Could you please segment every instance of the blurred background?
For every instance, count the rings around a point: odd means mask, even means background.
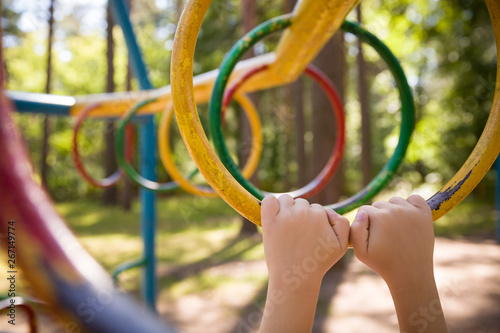
[[[496,44],[486,5],[483,1],[401,0],[365,0],[347,19],[357,21],[387,44],[402,64],[414,95],[417,123],[407,155],[396,177],[375,200],[418,193],[428,198],[449,180],[466,160],[482,132],[490,110],[497,81]],[[158,308],[161,315],[185,332],[256,332],[266,294],[267,275],[259,230],[219,199],[194,198],[180,190],[160,196],[157,239],[159,290]],[[113,24],[106,0],[3,0],[4,48],[9,90],[70,95],[80,95],[140,89],[128,66],[127,52],[121,29]],[[29,114],[14,115],[28,147],[36,179],[43,185],[83,244],[108,270],[141,253],[137,188],[129,182],[120,182],[116,187],[101,191],[89,185],[78,174],[71,159],[73,119]],[[310,201],[329,204],[352,196],[373,179],[393,153],[398,141],[402,108],[393,78],[387,66],[370,46],[360,44],[354,35],[338,32],[314,61],[335,83],[345,102],[347,144],[342,166],[328,186]],[[452,332],[500,332],[500,284],[494,276],[500,268],[500,251],[495,242],[495,174],[492,170],[465,201],[436,223],[436,273],[445,311]],[[264,148],[258,171],[252,180],[263,189],[278,192],[299,188],[314,178],[326,163],[335,142],[335,120],[325,94],[307,77],[290,85],[252,94],[263,124]],[[390,296],[382,280],[357,261],[350,251],[344,260],[328,273],[321,293],[314,332],[397,332],[397,324]],[[227,51],[244,33],[267,19],[292,11],[296,0],[215,0],[208,11],[198,39],[194,65],[195,75],[217,69]],[[170,60],[177,23],[184,5],[184,0],[129,0],[132,21],[155,87],[170,85]],[[116,171],[113,120],[87,120],[80,134],[80,149],[88,172],[101,178]],[[227,117],[226,142],[241,165],[249,153],[250,132],[240,108],[234,103]],[[176,162],[186,173],[195,167],[176,128],[172,135]],[[120,288],[139,297],[140,275],[137,269],[121,275]],[[274,51],[280,36],[279,32],[256,44],[251,53],[258,55]],[[61,330],[48,315],[42,318],[42,331],[55,332]],[[162,166],[157,164],[160,181],[170,181]],[[199,106],[201,117],[207,117],[207,105]]]

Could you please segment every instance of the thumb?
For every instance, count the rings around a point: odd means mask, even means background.
[[[331,209],[326,209],[328,219],[331,226],[339,242],[339,244],[342,250],[347,250],[350,229],[349,226],[349,221],[344,217],[337,213]]]
[[[359,210],[350,228],[350,240],[352,244],[354,251],[364,255],[368,249],[369,227],[369,218],[367,212],[363,210]]]

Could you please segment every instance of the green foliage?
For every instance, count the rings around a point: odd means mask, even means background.
[[[6,47],[4,50],[4,56],[6,60],[6,64],[8,76],[8,89],[13,90],[33,92],[43,92],[45,88],[46,74],[43,70],[42,64],[46,63],[45,48],[39,34],[33,33],[29,33],[21,40],[19,45],[15,47]]]
[[[18,22],[20,18],[20,14],[12,9],[13,0],[7,0],[3,1],[2,16],[2,26],[3,34],[4,38],[10,39],[9,44],[17,42],[19,38],[25,37],[23,33],[18,26]]]
[[[489,112],[495,84],[496,49],[487,10],[482,1],[375,0],[363,3],[364,26],[384,41],[401,61],[414,91],[418,121],[401,175],[416,187],[423,181],[439,185],[458,170],[479,138]],[[57,17],[54,50],[53,92],[57,94],[82,95],[104,92],[106,79],[106,46],[105,33],[102,28],[85,26],[85,16],[89,8],[60,2],[64,14]],[[287,104],[290,97],[285,89],[277,88],[259,94],[258,109],[262,118],[265,147],[259,169],[259,179],[264,189],[276,191],[288,190],[296,184],[297,172],[293,115]],[[175,2],[134,1],[132,19],[154,87],[169,85],[171,48],[177,22]],[[373,176],[377,173],[392,153],[399,133],[400,106],[393,79],[387,68],[373,50],[364,47],[368,68],[372,122]],[[45,87],[46,31],[23,32],[16,26],[21,14],[11,10],[12,1],[7,1],[6,20],[6,33],[17,41],[6,45],[5,54],[9,76],[8,89],[43,93]],[[240,0],[213,2],[202,25],[194,61],[194,73],[199,74],[218,67],[224,55],[242,34]],[[347,146],[345,157],[346,195],[354,193],[361,187],[360,154],[360,121],[357,89],[356,56],[358,52],[355,40],[346,35],[346,53],[348,68],[346,80]],[[55,130],[50,140],[51,148],[49,159],[51,171],[49,182],[56,198],[74,198],[98,193],[83,182],[75,172],[70,158],[71,142],[71,121],[59,119],[54,121]],[[91,174],[102,177],[103,125],[99,122],[92,122],[83,127],[80,145],[86,165]],[[32,115],[18,115],[16,119],[24,134],[36,171],[41,149],[42,119]],[[124,91],[127,68],[126,46],[120,29],[116,26],[114,33],[116,47],[115,66],[115,80],[118,91]],[[244,145],[239,142],[241,112],[236,108],[228,114],[226,134],[228,144],[236,159],[237,153]],[[316,88],[305,79],[305,100],[306,130],[305,137],[307,154],[312,151],[311,90]],[[258,1],[258,23],[283,13],[283,0]],[[176,159],[182,170],[191,170],[194,166],[177,131],[174,131],[173,147]],[[254,51],[258,54],[274,50],[280,35],[276,34],[256,45]],[[195,179],[202,182],[202,176]]]
[[[54,93],[70,95],[84,95],[104,92],[107,72],[105,60],[106,48],[105,40],[102,36],[88,35],[80,36],[76,35],[68,38],[65,43],[65,55],[71,58],[67,61],[58,61],[55,66],[55,78]],[[62,54],[58,54],[60,60]]]
[[[413,179],[414,185],[430,180],[441,183],[449,178],[459,169],[474,147],[483,129],[490,110],[496,79],[496,47],[487,9],[483,1],[414,1],[395,0],[363,3],[364,26],[374,33],[388,45],[400,60],[413,88],[417,112],[417,125],[402,171],[405,179]],[[393,80],[385,67],[369,48],[364,48],[368,65],[368,73],[370,88],[370,104],[372,115],[372,155],[375,166],[373,172],[377,172],[392,153],[398,134],[400,121],[398,96],[394,93]],[[354,57],[358,51],[354,40],[348,38],[348,61],[351,66],[347,105],[348,117],[348,145],[354,149],[347,151],[348,175],[350,183],[360,180],[359,164],[360,160],[359,136],[355,134],[359,131],[357,92],[357,77]]]

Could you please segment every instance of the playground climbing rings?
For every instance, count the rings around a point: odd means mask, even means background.
[[[329,78],[313,65],[308,65],[304,73],[315,81],[325,92],[332,106],[333,112],[336,119],[336,140],[330,157],[325,166],[318,175],[318,176],[305,186],[297,190],[288,193],[294,198],[299,197],[307,198],[319,192],[331,179],[340,165],[345,147],[345,120],[343,103],[339,94],[333,83]],[[220,121],[224,119],[225,110],[229,105],[235,92],[249,79],[255,75],[267,69],[270,65],[265,65],[252,69],[232,82],[224,95],[224,97],[221,111],[222,117],[218,119],[210,119],[216,126],[221,127]],[[227,160],[221,159],[225,166],[228,167]],[[225,142],[220,143],[225,147]]]
[[[114,186],[124,175],[123,171],[119,169],[109,177],[102,179],[96,179],[89,174],[84,167],[80,155],[78,145],[78,135],[81,127],[84,120],[91,111],[100,106],[97,102],[96,104],[90,105],[84,109],[78,114],[74,129],[73,138],[72,157],[77,170],[84,179],[92,185],[96,187],[107,188]],[[131,149],[133,138],[133,130],[131,127],[127,127],[126,140],[126,159],[130,161],[132,153]]]
[[[196,195],[211,197],[216,197],[218,196],[210,187],[194,185],[190,182],[184,176],[179,170],[173,161],[172,154],[170,147],[170,129],[174,113],[172,103],[169,103],[162,115],[158,136],[158,144],[161,160],[165,168],[173,180],[177,182],[179,186],[187,192]],[[252,142],[250,155],[242,172],[243,177],[250,178],[257,169],[262,150],[262,128],[258,113],[251,100],[244,94],[238,94],[236,97],[237,102],[241,105],[248,118],[252,135]]]
[[[362,204],[379,192],[392,178],[404,157],[413,130],[414,114],[414,107],[411,92],[405,76],[397,60],[386,46],[374,36],[354,23],[346,22],[341,26],[344,31],[352,33],[375,49],[387,64],[396,79],[402,106],[402,122],[399,142],[394,154],[381,171],[367,187],[351,198],[333,207],[340,213],[344,213]],[[262,193],[249,182],[241,176],[238,169],[230,157],[224,144],[224,137],[217,120],[221,111],[222,94],[232,71],[237,62],[246,51],[258,41],[271,32],[274,22],[269,21],[257,27],[235,44],[221,65],[219,75],[214,87],[210,108],[210,129],[215,147],[222,162],[240,184],[256,197],[262,200]]]
[[[177,119],[183,138],[199,168],[207,180],[223,199],[244,216],[255,223],[260,225],[260,207],[258,199],[262,199],[262,195],[248,182],[240,177],[236,181],[234,177],[239,174],[237,168],[225,169],[219,159],[211,149],[196,112],[196,108],[192,101],[192,70],[190,66],[180,66],[181,58],[186,65],[186,59],[192,59],[195,46],[194,41],[199,31],[200,26],[199,17],[203,17],[208,7],[210,1],[195,1],[196,5],[187,6],[181,22],[181,33],[177,35],[175,39],[172,66],[172,90]],[[374,47],[388,64],[391,70],[395,75],[402,102],[403,113],[400,139],[394,154],[386,165],[373,181],[364,189],[352,198],[335,206],[338,212],[343,213],[354,208],[372,197],[387,184],[401,162],[409,142],[413,126],[413,115],[414,107],[410,89],[400,65],[387,47],[374,36],[352,23],[345,23],[342,28],[354,34]],[[227,55],[223,64],[220,69],[219,76],[214,87],[210,109],[210,118],[217,116],[221,109],[223,92],[229,76],[239,57],[259,39],[275,31],[281,30],[291,25],[292,19],[290,15],[279,17],[262,24],[250,32],[235,45]],[[216,143],[223,140],[223,133],[211,124],[211,129],[216,147],[221,152],[225,148]],[[248,184],[254,191],[250,192],[239,183]]]
[[[139,110],[147,104],[155,102],[156,98],[152,99],[147,99],[136,104],[128,111],[118,123],[118,126],[115,138],[115,146],[118,164],[128,175],[132,181],[144,188],[157,192],[166,192],[171,191],[179,187],[176,182],[159,183],[145,178],[135,171],[131,163],[126,160],[123,146],[124,138],[124,129],[137,112]]]
[[[189,0],[183,13],[175,39],[171,67],[172,94],[178,123],[184,140],[193,158],[206,179],[219,194],[236,210],[251,221],[260,224],[260,208],[258,200],[240,185],[223,166],[216,154],[212,151],[209,143],[204,133],[197,115],[193,96],[192,63],[196,42],[196,38],[201,26],[201,20],[205,15],[211,0]],[[457,174],[437,193],[427,202],[432,209],[434,221],[444,215],[466,197],[485,175],[497,157],[500,151],[500,87],[497,83],[497,88],[490,116],[480,139],[474,150]],[[370,199],[372,190],[385,185],[389,177],[375,179],[355,197],[346,202],[342,202],[332,207],[338,207],[340,212],[344,212],[355,207],[357,201]],[[485,0],[494,29],[497,45],[497,50],[500,50],[500,3],[496,0]],[[275,18],[274,25],[268,28],[275,31],[290,23],[288,17]],[[364,33],[361,37],[371,39],[371,35]],[[392,159],[391,164],[400,164],[396,159]],[[385,167],[381,173],[389,173],[389,169]],[[350,24],[351,28],[359,30],[357,26]],[[398,85],[408,85],[398,81]],[[398,145],[402,150],[404,145]]]

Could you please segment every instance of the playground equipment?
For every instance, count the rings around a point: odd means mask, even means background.
[[[146,179],[137,173],[126,159],[123,150],[123,145],[124,129],[140,108],[155,101],[155,99],[151,99],[139,103],[128,111],[121,120],[118,127],[116,139],[116,146],[117,158],[120,165],[127,173],[132,180],[137,184],[147,189],[160,192],[169,191],[184,185],[185,187],[185,182],[174,181],[164,184],[160,184]],[[250,125],[252,132],[252,146],[255,147],[252,151],[243,171],[243,176],[249,178],[256,171],[262,150],[262,129],[258,114],[252,102],[245,95],[241,95],[238,99],[250,121]],[[206,196],[214,196],[214,192],[209,188],[196,188],[190,187],[185,189],[194,194]],[[159,142],[161,148],[161,138]],[[165,153],[161,154],[164,158]],[[184,178],[181,174],[183,180]]]
[[[119,169],[110,176],[104,179],[97,179],[90,175],[85,169],[81,160],[78,145],[78,135],[83,122],[86,117],[98,104],[91,105],[85,109],[77,116],[77,120],[74,127],[72,157],[77,170],[86,181],[95,187],[106,188],[114,186],[119,180],[123,178],[124,174],[123,170]],[[129,162],[132,157],[133,131],[133,127],[127,127],[126,152],[126,158]]]
[[[87,254],[54,209],[51,201],[37,183],[33,180],[27,154],[10,115],[10,103],[2,92],[0,99],[0,186],[9,195],[2,195],[0,202],[0,215],[3,221],[14,220],[16,237],[15,248],[16,256],[14,270],[19,268],[28,273],[23,276],[52,311],[59,316],[65,326],[65,331],[73,331],[81,327],[90,332],[174,332],[171,328],[162,323],[155,315],[139,306],[133,301],[113,288],[110,278],[97,262]],[[99,302],[102,306],[102,311],[95,311],[95,316],[91,320],[88,314],[84,316],[77,313],[91,309],[89,302]]]
[[[197,37],[204,16],[211,2],[210,0],[194,0],[189,2],[184,11],[175,40],[171,66],[172,72],[172,90],[177,119],[185,143],[203,175],[218,194],[238,212],[255,223],[260,224],[260,208],[258,192],[243,187],[240,182],[246,185],[244,180],[237,176],[237,170],[230,165],[227,170],[219,158],[211,148],[202,127],[193,102],[194,98],[192,70],[192,61]],[[260,35],[281,29],[291,24],[290,28],[283,37],[277,51],[277,60],[270,65],[268,70],[257,76],[244,87],[243,91],[251,91],[271,85],[287,83],[298,75],[331,35],[340,27],[345,16],[358,1],[303,1],[298,4],[293,17],[290,21],[278,18],[251,32],[235,46],[226,58],[230,63],[227,70],[216,83],[212,97],[211,110],[219,109],[220,92],[231,69],[232,57],[238,57],[242,48]],[[434,221],[442,216],[466,197],[490,169],[500,150],[500,99],[496,94],[489,120],[476,147],[464,165],[448,183],[428,201],[433,213]],[[391,172],[385,166],[380,175],[356,196],[347,201],[331,207],[341,212],[355,208],[359,204],[371,197],[372,190],[386,184],[386,178]],[[499,4],[492,0],[486,0],[496,33],[499,29],[498,16]],[[216,128],[211,126],[216,144],[223,137]],[[313,8],[319,12],[328,14],[313,18]],[[362,33],[357,36],[365,40],[370,39],[366,34]],[[219,148],[221,159],[225,157],[223,146]],[[396,159],[390,159],[389,165],[400,164]],[[351,32],[359,32],[358,27],[351,25]],[[303,33],[314,30],[315,34]]]
[[[92,332],[173,332],[172,328],[160,322],[158,318],[115,290],[105,272],[82,248],[55,211],[46,195],[32,179],[27,156],[8,111],[10,103],[3,94],[0,98],[0,187],[10,194],[0,197],[0,215],[3,221],[12,219],[18,222],[17,235],[24,245],[18,248],[18,264],[24,271],[35,273],[25,275],[34,290],[46,301],[71,329],[79,327]],[[15,101],[17,111],[36,112],[51,112],[61,115],[75,115],[91,103],[101,103],[88,115],[94,117],[118,117],[136,103],[150,99],[155,99],[139,110],[137,114],[148,115],[161,111],[172,100],[181,133],[191,155],[213,189],[233,207],[254,222],[259,223],[259,200],[236,181],[231,172],[227,170],[209,145],[194,104],[208,102],[217,72],[211,72],[193,79],[193,56],[197,35],[211,0],[190,0],[184,10],[175,40],[172,63],[172,95],[169,87],[130,94],[119,94],[91,96],[82,99],[13,93],[8,96]],[[289,25],[275,54],[270,54],[241,62],[235,69],[236,74],[263,65],[268,65],[267,69],[257,74],[241,87],[241,92],[249,92],[291,82],[300,74],[323,45],[342,24],[346,14],[360,1],[354,0],[302,0],[298,5],[288,23],[281,18],[269,27],[270,32]],[[497,87],[491,113],[482,136],[467,162],[448,183],[428,201],[433,211],[434,219],[438,219],[468,195],[489,169],[500,152],[500,87]],[[145,299],[148,304],[154,304],[154,240],[153,236],[155,220],[154,192],[143,190],[141,194],[142,211],[141,218],[146,241]],[[116,20],[123,28],[133,63],[134,71],[144,89],[152,89],[130,25],[126,19],[124,3],[119,0],[112,0]],[[146,179],[154,180],[154,159],[155,139],[152,119],[150,115],[142,120],[140,133],[141,173]],[[496,0],[486,0],[497,40],[497,48],[500,52],[500,3]],[[104,308],[90,320],[80,313],[87,305],[88,299],[99,300]],[[353,202],[344,209],[354,209]]]
[[[325,186],[335,173],[339,166],[343,154],[345,142],[345,127],[344,110],[341,99],[333,83],[320,71],[315,67],[311,65],[306,68],[304,73],[315,80],[325,91],[332,105],[337,125],[336,132],[337,134],[336,143],[333,148],[331,156],[326,165],[316,178],[312,182],[301,189],[288,193],[293,197],[308,197],[318,192]],[[173,110],[170,104],[163,114],[159,135],[159,146],[161,159],[165,167],[171,176],[187,191],[194,194],[204,194],[186,180],[175,166],[171,156],[169,147],[170,139],[170,123],[173,116]],[[213,116],[221,118],[214,123],[220,132],[222,128],[221,122],[225,119],[225,112],[235,94],[238,101],[241,95],[236,93],[243,83],[251,77],[266,69],[268,65],[262,65],[251,70],[233,81],[232,85],[227,91],[224,97],[223,109],[221,113]],[[261,152],[261,147],[253,144],[248,164],[252,161],[252,156],[256,155],[255,151]],[[241,176],[246,179],[250,178],[243,169]],[[214,191],[210,189],[209,193],[213,195]]]
[[[357,207],[371,198],[387,184],[394,174],[402,161],[414,127],[414,107],[411,92],[404,73],[397,60],[387,47],[374,36],[355,24],[345,21],[341,28],[354,34],[372,46],[388,64],[391,71],[395,77],[400,95],[403,113],[400,139],[393,156],[376,177],[368,186],[356,195],[332,207],[339,213],[344,213]],[[218,123],[220,118],[222,98],[222,93],[233,68],[241,56],[258,41],[272,32],[281,30],[291,25],[293,16],[287,15],[267,21],[260,25],[243,37],[230,51],[222,63],[218,77],[215,84],[210,105],[210,129],[213,135],[214,144],[222,163],[236,180],[251,194],[259,200],[263,200],[263,194],[241,175],[237,167],[232,160],[225,145],[223,134]],[[252,215],[248,205],[245,210],[240,206],[239,211],[249,219],[260,225],[260,208],[256,215]],[[324,170],[318,177],[305,187],[306,192],[315,192]],[[218,172],[222,169],[207,168],[208,177],[219,177]],[[196,146],[198,152],[202,150],[201,141],[197,141]],[[228,200],[235,200],[235,196],[228,194]],[[263,70],[269,69],[266,65]],[[188,113],[183,113],[184,118]],[[205,145],[205,149],[210,147]]]
[[[312,64],[305,68],[304,73],[315,81],[325,92],[333,108],[334,114],[336,118],[336,140],[330,157],[325,166],[314,180],[300,189],[287,193],[295,198],[298,197],[306,198],[311,196],[320,191],[331,179],[340,165],[344,151],[345,141],[345,121],[343,105],[341,98],[334,85],[329,78]],[[210,113],[210,125],[212,129],[218,129],[213,133],[216,134],[213,141],[220,155],[224,157],[225,166],[229,169],[233,168],[234,174],[244,178],[244,183],[250,185],[247,189],[252,193],[257,192],[256,188],[242,175],[228,153],[225,143],[220,142],[220,138],[223,136],[220,124],[220,119],[213,118],[224,114],[227,107],[236,91],[248,80],[255,75],[268,69],[269,65],[263,65],[249,71],[234,81],[225,94],[222,105],[218,113]],[[221,67],[218,78],[227,77]],[[211,105],[215,102],[212,100]]]

